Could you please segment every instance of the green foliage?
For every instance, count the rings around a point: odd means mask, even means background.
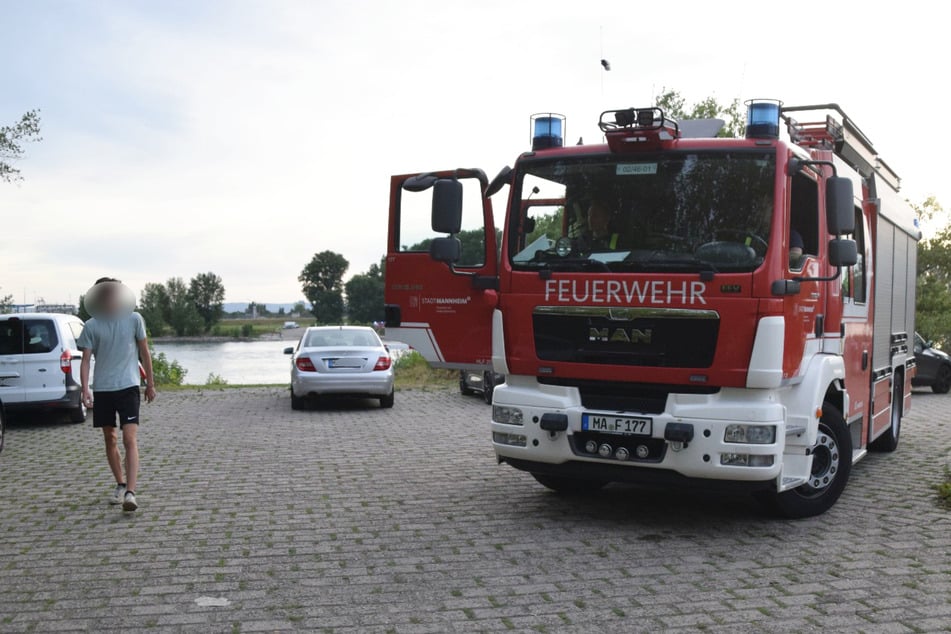
[[[560,207],[552,213],[539,215],[534,217],[535,223],[535,228],[526,239],[525,244],[530,244],[543,235],[554,241],[562,237],[563,233],[563,222],[564,208]]]
[[[939,348],[948,348],[951,344],[951,225],[946,224],[929,239],[921,241],[918,246],[916,301],[916,328],[926,340],[934,340]],[[931,220],[943,214],[943,210],[939,202],[932,195],[920,205],[912,205],[922,219]]]
[[[414,389],[452,386],[456,382],[458,375],[457,371],[433,369],[419,352],[412,350],[398,357],[394,363],[395,380],[397,388],[404,389]]]
[[[383,267],[386,259],[382,259],[380,265],[372,264],[366,273],[353,276],[345,285],[347,301],[348,318],[351,323],[368,323],[382,319],[384,302],[384,276]]]
[[[9,312],[12,307],[13,301],[13,295],[6,295],[4,296],[0,296],[0,314]]]
[[[461,254],[457,266],[468,267],[480,266],[485,263],[485,231],[481,228],[476,229],[464,230],[455,235],[461,244]],[[423,251],[428,252],[433,238],[428,238],[405,249],[409,251]],[[502,232],[496,229],[496,254],[498,254],[501,244]]]
[[[0,181],[11,182],[23,180],[19,170],[10,163],[23,157],[25,152],[22,145],[23,142],[34,142],[42,140],[40,136],[40,118],[38,110],[31,110],[24,114],[18,122],[10,126],[0,126]]]
[[[168,299],[168,305],[165,319],[177,336],[195,336],[204,333],[204,322],[189,294],[189,290],[182,278],[170,278],[166,283],[165,288]]]
[[[745,117],[741,109],[739,100],[735,99],[727,105],[721,104],[716,98],[711,96],[693,105],[688,108],[684,97],[676,90],[662,88],[662,93],[656,98],[656,106],[662,109],[667,116],[680,120],[687,119],[699,119],[716,118],[723,119],[726,123],[717,136],[734,138],[743,136],[745,132]]]
[[[85,294],[81,294],[79,298],[78,307],[78,311],[77,315],[83,322],[88,321],[91,317],[86,308],[84,302],[85,298]]]
[[[178,386],[183,384],[187,371],[175,360],[169,360],[164,352],[156,353],[152,349],[152,355],[153,375],[157,386],[166,386],[171,385]]]
[[[940,505],[947,509],[951,510],[951,469],[945,466],[943,481],[933,486],[938,496]]]
[[[218,387],[227,385],[229,382],[218,374],[213,372],[208,375],[204,385],[211,387]]]
[[[163,336],[169,329],[166,319],[169,303],[168,295],[164,285],[160,283],[147,283],[140,294],[138,304],[138,311],[142,316],[150,333],[154,336]]]
[[[302,285],[303,293],[313,307],[313,312],[318,322],[328,324],[342,322],[344,312],[343,285],[342,279],[349,265],[348,260],[338,253],[327,250],[314,255],[312,259],[305,267],[298,278]]]
[[[225,289],[221,277],[211,272],[198,274],[190,280],[188,294],[203,322],[205,331],[209,329],[220,320],[223,313],[222,307],[225,296]]]

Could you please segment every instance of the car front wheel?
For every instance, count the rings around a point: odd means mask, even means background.
[[[939,369],[935,380],[931,387],[933,392],[939,394],[945,394],[951,391],[951,366],[946,365],[942,365]]]

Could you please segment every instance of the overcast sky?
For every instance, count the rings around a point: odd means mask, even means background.
[[[691,102],[712,94],[722,100],[776,97],[788,104],[839,102],[903,179],[903,193],[914,202],[933,194],[951,206],[946,151],[949,139],[947,26],[925,2],[869,3],[824,2],[821,6],[765,2],[620,2],[288,1],[69,2],[0,0],[5,34],[0,39],[0,124],[11,124],[28,109],[41,109],[43,142],[29,145],[21,185],[0,184],[0,214],[3,220],[0,291],[22,301],[74,302],[99,275],[118,276],[138,293],[146,282],[212,271],[223,277],[228,301],[290,302],[302,297],[296,276],[315,252],[331,248],[348,257],[351,274],[362,272],[384,254],[389,174],[458,167],[481,167],[491,175],[529,146],[529,114],[550,110],[567,114],[567,140],[598,141],[597,118],[603,109],[650,104],[664,86],[679,89]],[[601,54],[612,62],[609,74],[600,68]]]

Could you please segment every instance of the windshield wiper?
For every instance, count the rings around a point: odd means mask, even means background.
[[[661,258],[657,258],[653,255],[647,259],[639,261],[642,264],[647,267],[659,266],[673,268],[696,268],[701,271],[708,271],[714,273],[720,273],[719,269],[709,261],[701,259],[689,254],[680,254]]]

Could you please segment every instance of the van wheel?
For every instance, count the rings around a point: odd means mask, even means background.
[[[898,445],[900,433],[903,404],[903,387],[899,374],[893,379],[892,408],[889,429],[869,444],[869,449],[876,451],[887,452],[894,452]]]
[[[381,408],[393,408],[395,399],[395,394],[392,390],[388,395],[380,398],[380,404]]]
[[[78,407],[69,410],[69,418],[70,422],[78,424],[83,423],[86,421],[88,413],[87,409],[81,398]]]
[[[291,395],[291,406],[293,410],[301,410],[305,409],[306,402],[304,398],[298,397],[294,395],[292,390]]]
[[[840,496],[846,485],[850,474],[852,459],[852,450],[851,437],[841,412],[835,407],[829,404],[824,404],[818,430],[817,440],[811,451],[813,456],[812,472],[808,482],[794,489],[780,493],[772,492],[766,498],[777,513],[788,518],[805,518],[821,514],[833,506]]]
[[[4,444],[5,430],[5,416],[3,412],[2,404],[0,404],[0,452],[2,452]]]
[[[597,492],[609,483],[604,480],[576,478],[571,478],[537,473],[530,474],[541,484],[547,488],[560,494],[573,495],[578,495]]]

